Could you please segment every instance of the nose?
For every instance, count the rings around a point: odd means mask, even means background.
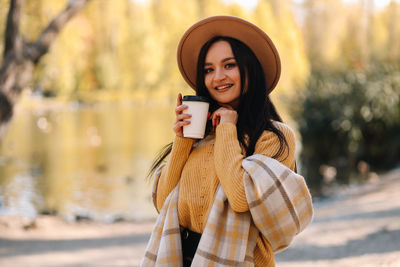
[[[223,69],[219,68],[218,67],[215,71],[215,73],[214,80],[217,81],[221,81],[225,79],[226,75]]]

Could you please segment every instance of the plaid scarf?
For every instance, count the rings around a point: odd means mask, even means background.
[[[249,212],[237,213],[233,211],[221,186],[219,186],[195,255],[191,266],[254,266],[254,251],[259,232],[267,239],[274,253],[280,251],[289,245],[295,235],[302,231],[311,221],[313,213],[311,198],[303,177],[295,173],[279,162],[271,158],[257,154],[244,159],[242,165],[245,170],[244,177],[245,192],[249,207]],[[156,222],[143,259],[140,266],[182,266],[182,253],[178,215],[179,183],[167,198]],[[154,199],[160,174],[160,169],[155,174],[155,180],[153,188],[153,199]]]

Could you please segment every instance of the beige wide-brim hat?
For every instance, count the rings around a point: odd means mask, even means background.
[[[248,46],[255,54],[262,66],[265,75],[267,86],[267,93],[270,93],[275,87],[280,77],[281,69],[280,57],[276,48],[272,41],[266,33],[254,24],[240,18],[232,16],[212,16],[199,21],[190,27],[183,35],[178,45],[177,53],[178,67],[184,79],[192,88],[196,90],[196,72],[198,56],[203,45],[212,38],[218,36],[230,37],[239,40]]]

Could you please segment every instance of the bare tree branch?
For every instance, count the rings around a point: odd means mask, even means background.
[[[27,52],[27,56],[36,64],[39,60],[48,50],[50,46],[54,41],[65,24],[91,0],[70,0],[66,8],[59,14],[55,17],[47,27],[41,34],[37,40],[37,41],[30,45],[29,46]]]
[[[8,53],[12,51],[16,51],[17,40],[20,39],[19,30],[19,26],[21,14],[21,8],[23,4],[24,0],[11,0],[7,20],[6,30],[5,37],[5,46],[3,54],[5,58],[7,54]]]

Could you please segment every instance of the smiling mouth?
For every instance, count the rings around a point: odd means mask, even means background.
[[[223,91],[228,89],[232,87],[234,85],[232,84],[227,84],[222,86],[216,87],[214,88],[218,91]]]

